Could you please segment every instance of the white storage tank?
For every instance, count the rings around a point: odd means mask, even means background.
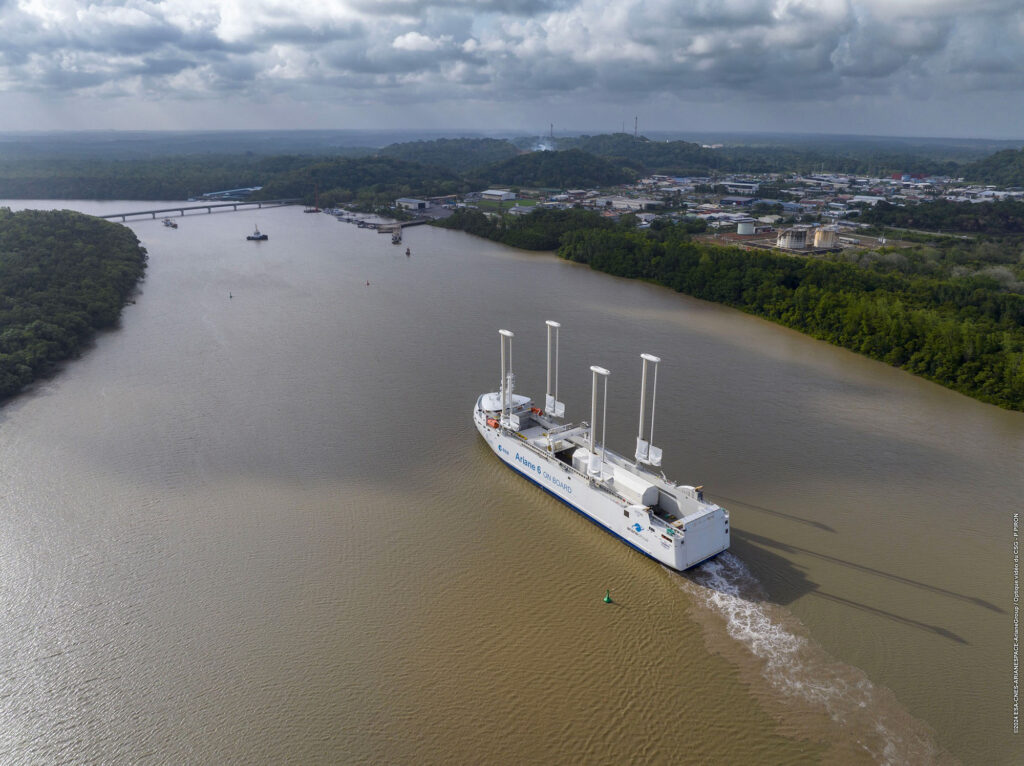
[[[838,233],[833,227],[826,227],[815,230],[814,241],[814,248],[835,248],[838,243]]]
[[[777,247],[789,249],[804,249],[806,246],[807,236],[807,230],[794,228],[781,231],[777,239]]]

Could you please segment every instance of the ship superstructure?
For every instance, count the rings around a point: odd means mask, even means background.
[[[683,571],[729,548],[729,511],[704,498],[701,486],[678,485],[651,470],[661,467],[662,450],[652,445],[658,357],[642,353],[640,418],[635,454],[632,460],[605,448],[604,434],[609,370],[592,365],[592,390],[590,422],[564,423],[565,405],[558,400],[558,322],[547,321],[547,387],[543,408],[535,406],[531,398],[515,393],[511,359],[512,332],[500,329],[501,357],[501,380],[498,391],[480,395],[474,409],[474,424],[489,446],[508,466],[644,554],[676,570]],[[649,427],[645,413],[649,376],[652,380]],[[598,420],[599,391],[603,406]]]

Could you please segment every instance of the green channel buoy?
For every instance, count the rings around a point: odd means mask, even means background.
[[[606,589],[606,594],[603,599],[603,602],[607,604],[613,603],[613,601],[611,597],[610,596],[610,589]]]

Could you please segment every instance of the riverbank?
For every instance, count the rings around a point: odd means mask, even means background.
[[[146,268],[146,251],[129,228],[69,210],[11,212],[9,208],[0,208],[0,402],[51,370],[55,364],[76,355],[97,330],[114,325]]]

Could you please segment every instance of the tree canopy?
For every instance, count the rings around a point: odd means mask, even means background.
[[[25,211],[13,213],[7,208],[0,208],[0,399],[8,397],[50,369],[57,362],[76,354],[96,330],[113,325],[145,269],[146,255],[133,232],[126,227],[72,211]]]

